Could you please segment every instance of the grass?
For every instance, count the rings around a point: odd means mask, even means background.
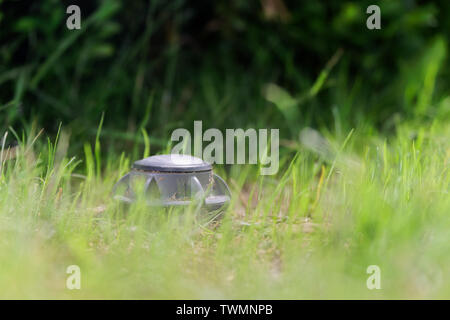
[[[68,155],[69,136],[62,130],[56,141],[45,142],[43,135],[33,133],[17,138],[20,142],[14,151],[2,147],[0,179],[0,298],[55,298],[184,299],[249,298],[297,299],[306,298],[450,298],[448,266],[450,262],[450,194],[450,125],[438,120],[419,126],[406,122],[397,126],[395,134],[387,138],[371,130],[358,128],[340,139],[310,129],[302,132],[303,144],[284,141],[280,172],[277,176],[259,176],[254,166],[233,166],[229,172],[220,167],[216,168],[226,179],[232,189],[232,203],[220,225],[201,228],[194,221],[195,208],[180,212],[150,209],[139,203],[126,210],[111,199],[112,185],[129,169],[132,159],[101,153],[99,129],[95,145],[85,144],[83,157]],[[66,289],[66,268],[77,264],[81,271],[81,290]],[[381,270],[381,290],[367,290],[368,265],[378,265]]]

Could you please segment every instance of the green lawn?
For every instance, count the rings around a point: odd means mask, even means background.
[[[84,156],[67,154],[68,140],[65,134],[60,134],[59,141],[46,144],[44,135],[30,133],[13,153],[3,149],[0,182],[0,298],[62,298],[177,299],[256,298],[288,299],[311,298],[450,298],[450,281],[448,269],[450,262],[450,165],[450,127],[448,122],[437,121],[419,124],[405,122],[397,126],[396,133],[387,138],[367,128],[355,128],[338,139],[325,132],[304,131],[304,144],[293,141],[283,141],[281,167],[277,176],[259,176],[255,166],[234,166],[227,173],[220,165],[215,168],[226,179],[233,192],[232,203],[220,225],[206,227],[195,224],[195,207],[183,212],[153,210],[139,203],[127,209],[111,199],[111,187],[129,168],[132,160],[124,156],[102,155],[101,134],[94,147],[86,145]],[[81,290],[66,289],[67,269],[69,265],[79,265],[81,272]],[[381,272],[381,290],[367,290],[368,265],[379,265]]]

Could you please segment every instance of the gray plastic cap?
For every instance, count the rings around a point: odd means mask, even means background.
[[[167,172],[193,172],[212,171],[212,166],[208,163],[199,158],[188,155],[170,154],[168,155],[159,155],[153,156],[139,160],[134,163],[132,167],[134,169],[146,171]]]

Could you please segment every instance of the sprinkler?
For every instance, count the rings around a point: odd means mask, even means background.
[[[171,154],[166,155],[158,155],[149,157],[136,161],[132,166],[132,170],[120,179],[116,184],[113,189],[114,198],[125,203],[132,203],[141,197],[149,206],[166,207],[187,207],[195,202],[208,212],[221,211],[229,204],[231,196],[230,190],[224,180],[213,172],[211,164],[208,163],[199,158],[187,155]]]

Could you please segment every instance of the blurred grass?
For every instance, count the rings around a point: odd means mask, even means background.
[[[128,169],[130,160],[96,156],[88,150],[84,159],[86,170],[84,174],[74,174],[78,161],[63,153],[67,150],[67,135],[62,131],[57,145],[50,142],[46,148],[42,137],[29,136],[17,147],[15,159],[3,160],[0,178],[0,272],[1,298],[311,298],[448,298],[450,243],[448,239],[450,200],[449,196],[450,128],[447,123],[435,121],[422,128],[415,139],[409,138],[416,125],[407,122],[397,128],[397,134],[389,139],[356,131],[346,142],[320,136],[326,142],[327,154],[307,145],[301,145],[292,161],[288,160],[278,177],[257,175],[257,168],[250,166],[234,166],[227,177],[233,192],[232,204],[221,224],[213,229],[201,228],[193,220],[194,211],[155,210],[139,203],[126,210],[110,198],[111,187]],[[369,291],[366,287],[366,268],[372,264],[380,265],[382,290]],[[71,291],[65,288],[67,267],[74,264],[80,266],[82,289]],[[99,160],[107,163],[102,173],[95,169]]]

